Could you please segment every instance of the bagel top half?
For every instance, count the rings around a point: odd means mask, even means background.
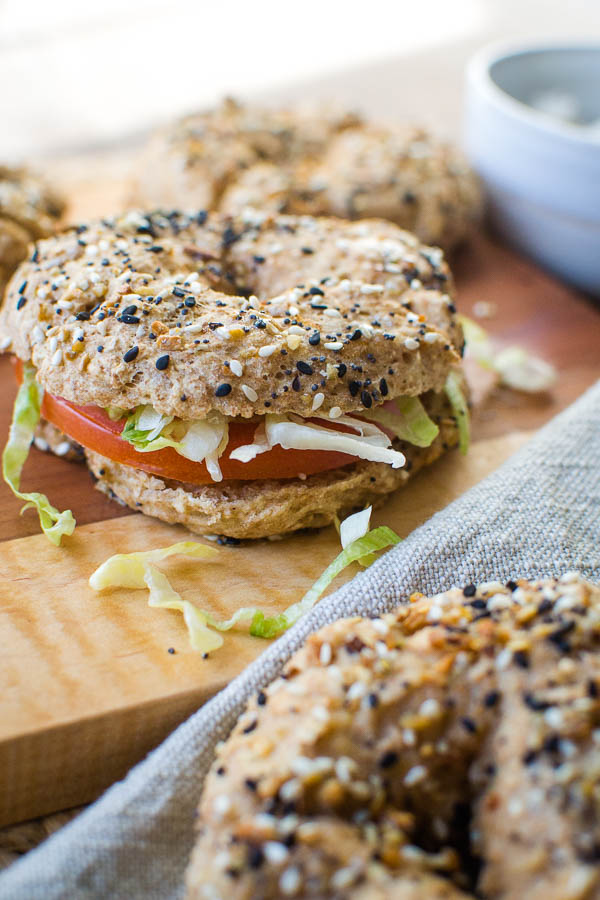
[[[333,215],[350,219],[383,217],[417,234],[424,241],[448,249],[464,239],[481,212],[481,193],[478,181],[457,149],[439,140],[420,127],[372,122],[352,113],[325,108],[268,109],[227,100],[214,109],[188,116],[152,138],[134,176],[133,202],[148,207],[163,205],[217,209],[235,215],[249,207],[289,214]]]
[[[331,416],[368,409],[400,395],[414,396],[442,389],[450,368],[458,363],[463,339],[455,314],[451,276],[440,250],[423,246],[414,236],[385,221],[356,222],[302,217],[252,215],[231,220],[216,214],[185,215],[178,212],[135,213],[114,219],[93,222],[40,242],[12,279],[0,317],[0,335],[20,359],[32,362],[44,389],[74,403],[129,408],[150,403],[158,412],[186,419],[204,418],[212,411],[243,419],[268,413]]]

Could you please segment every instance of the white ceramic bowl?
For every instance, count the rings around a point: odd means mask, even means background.
[[[473,167],[480,173],[486,187],[491,221],[504,238],[546,267],[588,293],[600,296],[600,45],[581,44],[565,46],[487,47],[477,53],[467,66],[466,115],[466,147]]]

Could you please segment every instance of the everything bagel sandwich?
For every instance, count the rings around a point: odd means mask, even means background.
[[[466,237],[480,215],[482,202],[478,181],[459,151],[417,126],[375,123],[352,113],[323,108],[268,109],[227,100],[214,109],[186,117],[155,136],[136,168],[132,200],[135,205],[210,208],[235,216],[250,207],[277,213],[339,216],[347,219],[385,218],[413,232],[424,242],[450,249]]]
[[[461,329],[456,320],[451,277],[440,250],[426,247],[391,223],[252,214],[234,219],[207,213],[132,212],[119,219],[96,221],[39,243],[12,280],[0,318],[0,333],[21,362],[23,375],[43,386],[42,417],[82,446],[99,488],[134,508],[201,533],[254,538],[322,525],[366,503],[380,503],[415,471],[455,444],[466,425],[460,378]]]

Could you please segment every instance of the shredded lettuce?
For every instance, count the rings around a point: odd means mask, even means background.
[[[145,587],[145,568],[147,564],[156,563],[174,555],[182,555],[194,558],[210,558],[218,555],[218,550],[195,541],[182,541],[169,546],[148,551],[143,551],[114,555],[104,562],[91,576],[89,580],[90,587],[97,591],[101,591],[113,587],[119,587],[137,589]]]
[[[453,410],[456,420],[459,433],[459,449],[464,455],[468,452],[470,441],[470,423],[468,405],[462,389],[460,377],[456,371],[451,371],[448,376],[445,386],[445,391]]]
[[[415,397],[399,397],[383,406],[360,413],[362,418],[377,422],[392,431],[399,439],[418,447],[429,447],[439,434],[439,428],[428,415],[420,400]],[[394,411],[392,404],[396,407]]]
[[[167,577],[153,564],[175,554],[201,558],[215,557],[219,551],[198,542],[183,542],[155,550],[115,555],[102,564],[90,577],[89,584],[96,592],[115,587],[138,589],[148,588],[150,606],[177,610],[183,614],[192,648],[204,654],[217,649],[224,643],[222,637],[215,632],[227,631],[240,623],[250,622],[250,635],[262,638],[273,638],[287,629],[313,607],[337,575],[354,562],[373,562],[375,553],[399,542],[401,538],[393,531],[383,525],[364,534],[369,522],[370,508],[351,517],[344,531],[351,536],[360,535],[348,543],[317,580],[301,600],[277,616],[267,616],[258,607],[241,607],[229,620],[221,621],[189,601],[184,600],[172,586]]]
[[[25,493],[20,491],[20,483],[21,475],[40,416],[40,412],[43,395],[43,389],[35,379],[35,369],[29,365],[23,365],[23,379],[16,397],[8,440],[2,455],[2,471],[4,479],[16,497],[26,501],[21,513],[30,508],[35,508],[38,513],[41,528],[50,541],[57,546],[61,543],[62,535],[72,535],[76,523],[71,510],[60,511],[51,505],[47,497],[43,494],[36,492]]]
[[[204,461],[213,481],[222,481],[222,475],[218,461],[228,442],[228,421],[224,416],[213,410],[204,420],[192,420],[188,422],[158,412],[149,404],[137,408],[127,419],[121,438],[131,443],[138,452],[152,452],[170,447],[182,456],[197,462]]]
[[[196,651],[206,653],[219,648],[224,640],[208,627],[206,615],[190,601],[184,600],[178,592],[174,590],[166,575],[153,564],[173,555],[180,554],[193,558],[208,559],[218,555],[218,549],[193,541],[184,541],[159,549],[115,555],[104,562],[91,576],[89,580],[90,587],[98,592],[112,588],[149,589],[149,606],[175,610],[182,613],[188,632],[191,646]]]
[[[502,384],[510,388],[530,393],[537,393],[550,389],[556,381],[557,373],[553,366],[544,360],[537,357],[522,347],[515,345],[496,351],[489,335],[482,327],[466,316],[459,316],[464,333],[467,351],[482,367],[497,373]]]
[[[500,377],[503,384],[513,389],[531,393],[536,393],[548,390],[556,381],[557,375],[554,367],[545,361],[532,355],[522,348],[517,346],[511,346],[502,350],[496,355],[494,366]]]
[[[380,526],[349,544],[330,564],[300,601],[294,604],[277,616],[267,617],[260,610],[255,611],[249,631],[252,635],[264,638],[272,638],[286,630],[313,607],[333,580],[348,566],[378,551],[398,543],[401,539],[394,531],[386,526]]]
[[[231,459],[246,462],[276,445],[280,445],[285,449],[312,450],[321,450],[345,453],[362,459],[390,464],[394,469],[404,465],[406,461],[404,455],[398,451],[391,449],[391,442],[387,435],[374,425],[349,416],[337,417],[336,422],[350,427],[359,434],[349,434],[332,429],[330,420],[324,420],[325,426],[304,420],[298,416],[266,414],[264,424],[264,433],[258,428],[254,443],[236,448],[230,455]]]
[[[345,518],[339,525],[338,533],[339,533],[342,549],[346,549],[349,544],[365,535],[369,529],[370,518],[372,511],[372,505],[362,510]]]

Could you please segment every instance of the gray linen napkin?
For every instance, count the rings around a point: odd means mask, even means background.
[[[0,879],[0,900],[42,900],[93,898],[140,900],[174,900],[182,896],[182,878],[193,842],[193,819],[203,780],[217,742],[226,737],[250,694],[273,678],[283,664],[311,631],[341,616],[357,614],[374,615],[390,609],[414,590],[433,593],[474,581],[557,575],[572,569],[600,582],[600,382],[552,422],[502,467],[423,525],[366,571],[325,600],[265,652],[232,683],[178,729],[162,745],[71,824],[8,869]]]

